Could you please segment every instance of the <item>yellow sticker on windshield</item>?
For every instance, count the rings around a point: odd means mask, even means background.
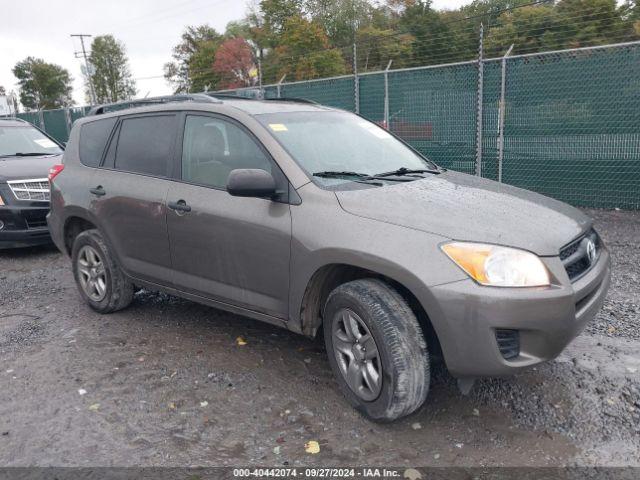
[[[287,127],[283,124],[269,124],[269,127],[273,130],[271,131],[277,132],[288,131]]]

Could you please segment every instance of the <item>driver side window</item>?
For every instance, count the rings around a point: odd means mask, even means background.
[[[248,168],[261,169],[273,174],[272,169],[272,162],[251,137],[243,130],[233,123],[219,118],[194,115],[188,115],[186,120],[183,143],[182,156],[182,180],[189,182],[221,189],[225,189],[229,174],[232,170]]]

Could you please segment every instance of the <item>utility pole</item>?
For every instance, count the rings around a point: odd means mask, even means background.
[[[89,67],[89,63],[85,47],[84,40],[85,37],[90,38],[92,35],[84,34],[72,34],[71,37],[76,37],[80,38],[82,52],[74,52],[75,58],[84,58],[86,75],[89,83],[92,102],[93,106],[97,104],[96,95],[92,79],[91,71]]]

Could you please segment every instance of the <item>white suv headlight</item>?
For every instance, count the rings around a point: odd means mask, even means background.
[[[440,246],[446,255],[468,274],[474,280],[483,285],[505,287],[523,287],[546,286],[550,284],[549,272],[539,257],[528,251],[494,245],[462,242],[452,242]]]

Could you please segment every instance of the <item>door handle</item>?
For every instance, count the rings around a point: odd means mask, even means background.
[[[90,189],[90,192],[95,195],[98,196],[103,196],[107,193],[101,185],[98,186]]]
[[[186,213],[191,211],[191,207],[183,200],[182,199],[175,202],[171,201],[167,203],[168,208],[169,208],[175,211],[179,214]]]

